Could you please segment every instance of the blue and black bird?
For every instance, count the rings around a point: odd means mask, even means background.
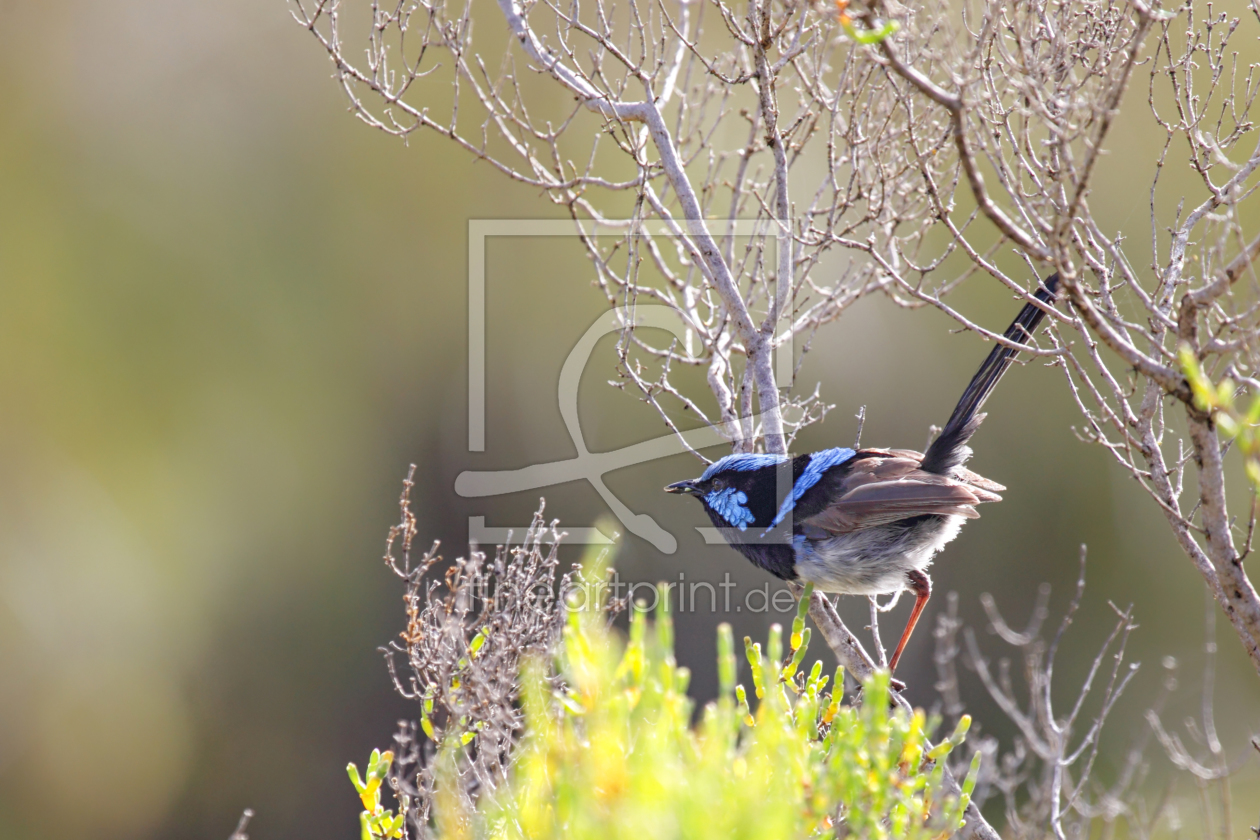
[[[957,535],[964,521],[978,517],[977,504],[1000,501],[1004,487],[963,467],[972,452],[968,443],[985,416],[979,411],[1019,351],[1000,344],[993,349],[967,387],[944,428],[924,453],[903,449],[829,449],[804,455],[730,454],[711,464],[699,478],[668,485],[666,492],[695,495],[726,540],[754,564],[782,579],[811,582],[822,592],[871,596],[912,591],[917,600],[889,665],[894,670],[931,593],[931,583],[925,571],[937,553]],[[1046,314],[1042,307],[1028,302],[1004,334],[1010,342],[1027,343]],[[1057,272],[1046,279],[1034,297],[1044,305],[1053,306],[1059,281]]]

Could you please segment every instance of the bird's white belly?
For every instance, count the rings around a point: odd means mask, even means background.
[[[802,535],[794,536],[795,572],[804,581],[811,582],[822,592],[863,595],[890,594],[907,588],[907,572],[925,570],[942,547],[956,537],[965,519],[959,516],[940,516],[937,522],[921,522],[909,527],[894,525],[871,528],[821,539],[808,539]]]

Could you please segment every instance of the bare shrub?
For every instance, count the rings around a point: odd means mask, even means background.
[[[1122,759],[1105,774],[1098,772],[1102,731],[1140,665],[1125,662],[1126,643],[1136,626],[1132,607],[1122,610],[1111,604],[1117,622],[1099,647],[1079,685],[1070,687],[1055,679],[1056,658],[1085,595],[1085,550],[1082,546],[1080,573],[1073,595],[1058,625],[1048,625],[1050,588],[1043,584],[1025,628],[1012,629],[989,594],[979,596],[988,620],[986,629],[1015,656],[1015,663],[1005,654],[994,661],[982,651],[975,632],[958,618],[958,595],[950,592],[934,632],[939,712],[948,724],[967,712],[961,687],[971,673],[1014,727],[1015,735],[1005,749],[995,736],[981,732],[968,743],[985,756],[974,796],[979,805],[996,798],[1002,804],[1005,837],[1031,840],[1046,837],[1129,836],[1143,840],[1185,828],[1186,819],[1178,810],[1176,791],[1188,787],[1194,792],[1201,836],[1234,837],[1231,821],[1230,780],[1249,758],[1250,749],[1239,750],[1231,760],[1216,731],[1213,698],[1215,682],[1215,603],[1209,599],[1200,718],[1185,720],[1186,740],[1165,728],[1161,717],[1165,704],[1178,688],[1176,660],[1165,656],[1160,690],[1149,700],[1128,699],[1129,708],[1140,702],[1145,722],[1125,748],[1110,750]],[[1167,784],[1152,784],[1152,744],[1160,746],[1172,770]],[[1054,701],[1055,694],[1069,699],[1062,709]],[[956,771],[964,766],[965,755],[956,759]]]
[[[407,477],[400,502],[401,522],[390,529],[385,562],[406,584],[404,599],[408,624],[398,640],[383,648],[396,691],[419,706],[419,721],[403,721],[395,738],[395,762],[389,779],[396,792],[410,797],[412,807],[409,817],[419,837],[427,836],[438,768],[435,744],[467,745],[467,749],[452,753],[454,765],[443,782],[443,795],[463,797],[467,804],[479,792],[495,789],[504,778],[524,718],[519,708],[520,668],[524,657],[548,655],[558,640],[566,613],[562,598],[573,586],[576,568],[561,572],[558,551],[561,534],[544,521],[540,507],[521,545],[495,548],[492,557],[475,549],[451,563],[438,578],[430,573],[441,570],[437,542],[414,563],[411,550],[417,527],[409,506],[414,465]]]

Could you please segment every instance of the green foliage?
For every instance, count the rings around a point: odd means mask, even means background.
[[[895,21],[884,21],[876,19],[874,23],[874,28],[866,29],[861,29],[854,25],[853,19],[847,12],[849,0],[835,0],[837,9],[838,21],[847,36],[856,43],[863,45],[870,45],[880,43],[900,29],[900,25]]]
[[[1228,440],[1234,440],[1242,455],[1246,473],[1253,486],[1260,490],[1260,395],[1253,395],[1250,406],[1245,408],[1236,404],[1236,385],[1228,376],[1215,385],[1199,363],[1192,349],[1184,343],[1180,348],[1179,359],[1184,373],[1190,385],[1197,408],[1211,415],[1221,435]]]
[[[686,695],[689,673],[675,664],[672,623],[663,593],[654,623],[640,610],[633,611],[628,640],[609,630],[601,610],[572,611],[553,663],[532,660],[522,674],[525,733],[517,749],[508,784],[482,796],[471,814],[457,797],[439,797],[436,818],[441,837],[532,838],[777,838],[846,835],[867,838],[930,838],[950,836],[960,824],[979,763],[973,764],[961,800],[944,794],[942,759],[964,739],[966,719],[949,740],[932,748],[922,712],[890,711],[887,673],[878,674],[865,685],[861,705],[843,704],[841,690],[830,691],[819,661],[806,674],[800,671],[809,637],[803,608],[793,624],[785,657],[781,628],[773,626],[766,649],[745,638],[745,652],[757,701],[755,711],[737,677],[735,645],[729,625],[719,626],[719,697],[692,727],[693,704]],[[442,752],[466,748],[448,740]],[[836,672],[833,688],[841,688],[843,672]]]
[[[361,777],[355,764],[350,762],[346,767],[350,779],[360,797],[365,810],[360,814],[361,840],[375,840],[379,838],[399,838],[403,836],[405,816],[408,805],[407,797],[403,797],[402,807],[397,815],[383,808],[380,801],[381,786],[386,778],[394,757],[391,751],[382,752],[374,749],[370,757],[365,780]]]
[[[860,29],[854,26],[850,20],[842,19],[842,26],[847,36],[857,44],[868,45],[879,43],[889,37],[899,29],[897,21],[878,22],[878,28],[870,29]]]

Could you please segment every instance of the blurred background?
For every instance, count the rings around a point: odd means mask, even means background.
[[[343,767],[384,745],[409,706],[393,695],[378,649],[402,628],[401,588],[379,561],[407,464],[416,463],[420,540],[442,539],[449,557],[464,552],[469,514],[498,526],[526,524],[538,494],[464,501],[451,488],[461,470],[507,468],[573,456],[553,395],[564,355],[604,307],[576,241],[494,238],[487,248],[489,354],[487,451],[466,452],[466,231],[469,218],[543,218],[555,213],[533,190],[511,184],[435,137],[418,134],[406,146],[351,119],[320,47],[290,20],[281,0],[119,0],[109,3],[0,0],[0,551],[0,838],[223,838],[251,806],[253,837],[353,837],[359,809]],[[937,592],[958,591],[962,616],[982,629],[979,593],[991,592],[1014,625],[1022,627],[1041,581],[1052,584],[1052,615],[1061,615],[1076,577],[1079,544],[1089,543],[1089,590],[1059,663],[1064,699],[1073,693],[1114,617],[1107,601],[1134,606],[1139,625],[1128,652],[1143,668],[1111,724],[1100,773],[1111,773],[1146,727],[1141,715],[1162,683],[1165,656],[1181,662],[1180,686],[1164,716],[1172,724],[1200,711],[1205,618],[1203,587],[1150,501],[1104,454],[1074,438],[1077,416],[1058,373],[1033,363],[1013,372],[991,402],[972,466],[1012,489],[943,554],[933,570]],[[946,414],[987,348],[934,312],[906,312],[869,298],[818,337],[800,382],[819,381],[836,410],[797,449],[850,444],[858,405],[868,405],[865,444],[919,447]],[[618,496],[680,536],[680,550],[669,557],[630,537],[615,561],[625,580],[676,579],[678,572],[759,587],[768,580],[728,549],[702,545],[700,508],[661,494],[661,485],[696,473],[697,461],[683,455],[608,475]],[[1236,827],[1256,818],[1260,779],[1246,739],[1260,728],[1260,683],[1222,619],[1215,700],[1222,742],[1244,767],[1235,784]],[[1158,147],[1138,91],[1112,145],[1133,152],[1110,159],[1095,201],[1111,225],[1146,236],[1147,169]],[[653,411],[607,385],[613,353],[603,344],[584,376],[581,403],[587,443],[594,451],[624,446],[661,431]],[[739,633],[763,634],[771,617],[700,612],[679,616],[680,659],[692,668],[699,700],[714,691],[714,625],[729,618]],[[932,701],[931,627],[946,598],[935,598],[901,673],[923,704]],[[605,511],[591,487],[576,483],[546,490],[548,515],[589,526]],[[1009,295],[973,282],[953,302],[989,327],[1004,327],[1014,311]],[[973,679],[966,688],[987,731],[1010,734]],[[866,624],[866,602],[850,598],[844,612],[855,628]],[[1151,746],[1152,786],[1167,780],[1167,760]],[[981,632],[981,645],[996,656],[999,641]],[[895,639],[906,603],[884,631]]]

